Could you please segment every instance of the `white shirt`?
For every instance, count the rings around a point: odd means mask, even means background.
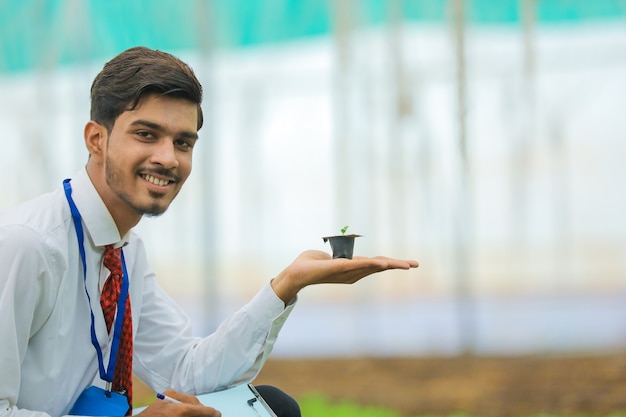
[[[92,385],[105,386],[99,377],[96,353],[90,338],[90,316],[76,234],[64,191],[61,185],[58,190],[0,213],[0,417],[27,416],[58,416],[66,414],[82,391]],[[250,302],[224,322],[215,333],[205,338],[192,337],[189,317],[159,288],[148,264],[143,242],[133,230],[121,238],[109,212],[93,186],[86,172],[83,168],[72,181],[72,196],[83,220],[87,269],[86,283],[94,316],[96,334],[105,354],[105,367],[108,362],[109,339],[99,301],[101,289],[109,273],[102,264],[104,245],[122,246],[129,276],[134,342],[133,372],[152,389],[160,391],[170,388],[191,394],[198,394],[251,381],[258,373],[272,349],[279,331],[293,307],[293,302],[287,308],[267,284]]]

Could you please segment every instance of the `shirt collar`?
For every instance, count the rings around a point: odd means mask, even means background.
[[[116,247],[124,246],[129,242],[130,230],[125,236],[120,237],[116,224],[102,199],[95,188],[84,167],[71,179],[72,192],[72,196],[77,207],[80,213],[87,232],[95,246],[103,246],[112,244]]]

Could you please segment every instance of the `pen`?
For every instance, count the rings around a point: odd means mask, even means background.
[[[165,395],[161,393],[157,393],[156,395],[157,399],[158,399],[169,402],[174,403],[180,404],[182,402],[175,399]]]

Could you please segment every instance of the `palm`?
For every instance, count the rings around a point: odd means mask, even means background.
[[[328,253],[320,251],[308,251],[301,253],[290,266],[291,273],[302,278],[304,285],[327,283],[337,283],[352,284],[369,275],[389,269],[408,269],[418,265],[413,261],[403,261],[382,257],[376,257],[372,258],[364,257],[355,257],[352,259],[333,259]]]

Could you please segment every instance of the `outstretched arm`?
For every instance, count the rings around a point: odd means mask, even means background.
[[[352,284],[369,275],[380,272],[393,269],[402,269],[406,270],[418,267],[418,262],[414,260],[402,260],[385,257],[355,257],[351,259],[338,258],[334,260],[327,252],[311,250],[302,253],[272,281],[272,287],[277,296],[287,303],[294,298],[299,291],[309,285],[328,283]]]

